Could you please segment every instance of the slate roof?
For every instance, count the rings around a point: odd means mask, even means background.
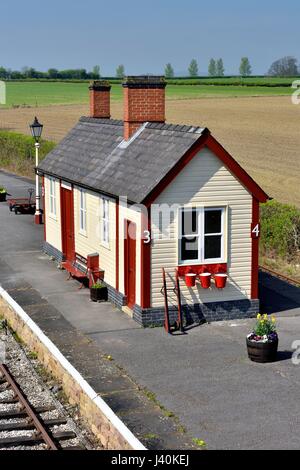
[[[98,191],[115,196],[127,196],[129,201],[139,203],[149,194],[169,171],[201,136],[206,129],[197,127],[156,123],[147,123],[142,127],[134,138],[127,142],[123,142],[123,122],[118,120],[82,117],[72,130],[66,136],[46,157],[38,167],[39,172],[49,174]]]

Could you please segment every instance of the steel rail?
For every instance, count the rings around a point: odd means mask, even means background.
[[[285,281],[290,284],[300,287],[300,281],[290,278],[282,274],[260,265],[259,268],[262,271],[270,274],[276,277]]]
[[[11,374],[9,370],[5,364],[0,364],[0,371],[3,377],[11,388],[22,406],[22,408],[26,410],[28,416],[34,425],[37,431],[41,436],[43,440],[47,446],[49,450],[58,450],[59,448],[45,428],[43,423],[30,404],[28,400]]]

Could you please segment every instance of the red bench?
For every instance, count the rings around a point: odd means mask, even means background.
[[[61,265],[65,270],[69,272],[68,280],[72,277],[82,280],[81,288],[84,286],[83,281],[88,278],[89,281],[89,287],[99,279],[103,279],[104,275],[104,271],[99,268],[99,254],[88,255],[88,259],[75,252],[75,257],[73,261],[68,260],[61,263]]]

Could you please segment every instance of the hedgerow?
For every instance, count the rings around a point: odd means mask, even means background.
[[[35,156],[35,147],[32,137],[18,133],[7,131],[0,131],[0,167],[26,176],[34,176]],[[39,155],[40,161],[55,147],[55,143],[45,140],[41,140],[40,144],[41,144]]]
[[[300,251],[300,210],[296,207],[291,205],[279,203],[278,201],[272,200],[261,206],[261,253],[266,256],[273,257],[279,257],[287,260],[288,261],[294,261],[299,259]]]

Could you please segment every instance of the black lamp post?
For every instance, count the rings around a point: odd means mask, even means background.
[[[31,134],[35,141],[36,167],[37,169],[39,162],[39,153],[40,143],[39,143],[41,136],[43,128],[43,125],[39,123],[39,122],[36,116],[33,123],[30,126]],[[36,202],[35,223],[38,224],[42,224],[42,213],[40,207],[39,181],[39,177],[37,173],[36,174]]]
[[[38,143],[42,134],[43,126],[38,120],[36,116],[34,119],[34,121],[30,126],[32,136],[34,139],[36,143]]]

